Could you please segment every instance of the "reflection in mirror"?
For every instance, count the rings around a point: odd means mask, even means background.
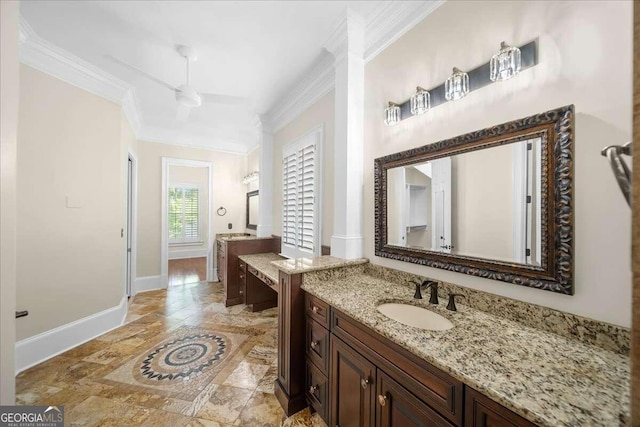
[[[534,139],[494,146],[483,150],[477,150],[415,164],[387,169],[388,206],[387,241],[389,245],[541,266],[541,138]]]
[[[259,190],[255,190],[247,193],[246,218],[246,228],[249,229],[256,230],[259,216]]]

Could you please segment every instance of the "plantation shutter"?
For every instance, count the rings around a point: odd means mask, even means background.
[[[283,158],[283,202],[282,251],[283,255],[293,257],[306,257],[318,254],[319,224],[319,208],[317,202],[319,167],[318,143],[317,142],[319,134],[312,134],[293,144],[285,150]]]
[[[200,196],[198,187],[181,186],[169,187],[169,205],[168,209],[169,235],[169,239],[171,243],[184,243],[200,241]]]

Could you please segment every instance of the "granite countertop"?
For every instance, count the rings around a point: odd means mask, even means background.
[[[273,262],[273,265],[279,270],[289,274],[297,274],[321,270],[330,269],[367,263],[368,259],[364,258],[348,260],[327,255],[325,256],[306,258],[286,259]]]
[[[244,235],[242,236],[219,236],[218,235],[217,240],[226,241],[232,241],[249,240],[253,240],[260,239],[254,235]]]
[[[281,256],[274,253],[261,253],[257,254],[240,255],[237,257],[248,265],[251,266],[272,280],[276,283],[278,282],[278,270],[271,262],[285,259]]]
[[[437,305],[430,305],[427,299],[417,300],[412,299],[414,288],[408,285],[399,285],[365,274],[352,274],[346,278],[325,280],[305,277],[303,289],[477,390],[531,421],[543,426],[615,426],[628,423],[630,407],[630,362],[628,357],[551,333],[532,328],[516,322],[479,311],[458,303],[458,313],[446,310],[446,300]],[[379,313],[376,308],[381,302],[402,302],[425,307],[446,317],[454,324],[454,328],[447,331],[429,331],[403,325]]]

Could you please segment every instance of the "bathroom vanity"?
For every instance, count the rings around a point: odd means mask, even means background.
[[[264,238],[260,238],[246,234],[218,234],[216,237],[216,271],[219,281],[224,285],[224,302],[226,307],[230,306],[240,304],[245,302],[244,295],[245,289],[245,277],[241,277],[242,274],[238,260],[238,255],[249,254],[266,253],[270,252],[277,253],[280,249],[280,238],[275,236]]]
[[[455,313],[446,309],[447,294],[452,290],[445,283],[439,305],[429,304],[428,299],[413,300],[413,285],[394,282],[383,276],[401,277],[401,273],[392,270],[380,276],[375,268],[365,266],[304,274],[302,288],[305,293],[305,395],[309,404],[329,425],[396,426],[425,425],[452,426],[527,426],[624,425],[629,415],[629,360],[624,348],[613,351],[531,327],[518,322],[469,307],[463,299]],[[383,315],[377,307],[390,302],[417,305],[445,317],[453,323],[453,328],[442,331],[425,330],[404,325]],[[479,293],[469,296],[479,305],[484,296]],[[521,306],[533,317],[537,308]],[[590,330],[586,334],[596,336],[606,332]],[[582,329],[595,328],[583,319]],[[615,332],[623,335],[629,331]]]

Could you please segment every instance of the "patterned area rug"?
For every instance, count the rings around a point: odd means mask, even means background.
[[[101,382],[114,386],[124,386],[129,389],[163,395],[170,397],[191,401],[205,388],[239,349],[241,344],[250,336],[238,333],[222,332],[188,326],[182,326],[171,332],[170,336],[161,337],[154,345],[145,349],[139,356],[131,358],[128,362],[102,377]]]

